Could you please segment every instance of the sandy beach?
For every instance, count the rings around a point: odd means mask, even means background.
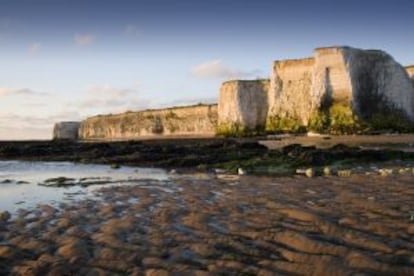
[[[282,178],[205,174],[177,175],[165,181],[145,180],[147,185],[104,188],[98,191],[96,199],[80,201],[72,204],[61,204],[59,209],[45,204],[33,210],[20,210],[14,220],[3,219],[0,225],[0,273],[20,275],[270,275],[375,275],[381,274],[414,275],[414,186],[411,175],[374,176],[356,175],[346,178],[328,176],[308,179],[300,176]]]

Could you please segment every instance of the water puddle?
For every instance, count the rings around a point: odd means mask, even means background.
[[[92,195],[95,191],[102,187],[126,185],[148,185],[152,182],[160,182],[168,180],[168,175],[164,170],[160,169],[128,167],[121,167],[118,169],[113,169],[108,165],[99,165],[83,164],[67,162],[38,162],[16,161],[0,161],[0,210],[6,210],[14,214],[18,209],[35,207],[39,204],[49,204],[57,208],[63,202],[70,202],[79,200]]]

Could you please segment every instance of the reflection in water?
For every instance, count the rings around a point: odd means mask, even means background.
[[[93,191],[103,186],[95,185],[85,187],[81,186],[57,187],[46,187],[38,185],[45,182],[48,179],[62,177],[69,178],[73,178],[75,182],[82,182],[82,179],[91,179],[108,181],[109,185],[128,185],[149,184],[141,181],[146,179],[161,180],[169,180],[165,170],[157,169],[122,167],[118,169],[112,169],[107,165],[98,165],[82,164],[66,162],[38,162],[16,161],[0,161],[0,210],[7,210],[13,213],[20,208],[25,208],[34,207],[38,204],[42,203],[57,206],[60,202],[78,200],[86,196],[91,196]]]

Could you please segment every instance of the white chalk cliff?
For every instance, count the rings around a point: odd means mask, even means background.
[[[378,50],[364,50],[347,47],[316,48],[314,58],[300,60],[276,61],[274,65],[269,94],[269,119],[275,116],[282,117],[292,117],[306,126],[310,119],[325,103],[329,104],[340,103],[350,106],[354,115],[366,120],[383,112],[396,111],[414,123],[414,89],[405,69],[386,53]]]
[[[414,131],[414,65],[404,68],[388,54],[379,50],[365,50],[348,47],[329,47],[315,49],[313,57],[305,59],[274,61],[270,80],[236,80],[224,82],[221,87],[218,105],[205,105],[134,112],[112,115],[101,115],[88,118],[81,123],[79,131],[79,139],[129,139],[145,137],[172,136],[211,136],[217,133],[265,130],[270,132],[281,131],[313,130],[332,133],[358,133],[371,130],[392,129],[403,131]],[[71,139],[77,137],[76,129],[80,125],[72,122],[64,122],[55,125],[54,135],[56,139]]]

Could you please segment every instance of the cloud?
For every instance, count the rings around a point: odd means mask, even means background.
[[[207,78],[214,79],[212,78],[229,79],[242,78],[257,77],[261,72],[260,70],[246,71],[235,69],[230,67],[220,60],[214,60],[207,62],[203,63],[192,68],[192,74],[199,78]]]
[[[116,88],[110,85],[97,85],[87,88],[85,96],[78,105],[82,110],[90,110],[87,113],[93,114],[97,112],[100,113],[111,113],[124,112],[130,110],[139,110],[143,109],[148,108],[149,104],[148,100],[140,98],[138,90],[135,88]]]
[[[96,38],[94,35],[90,34],[75,34],[74,39],[75,43],[79,46],[86,46],[90,45],[95,42]]]
[[[4,127],[0,126],[0,140],[44,140],[48,140],[52,138],[52,132],[50,128],[44,128],[26,127],[22,127],[18,126],[14,127]]]
[[[0,140],[18,140],[41,139],[52,139],[52,130],[55,123],[62,121],[79,121],[81,118],[78,112],[68,111],[62,111],[64,112],[59,112],[49,115],[25,115],[13,113],[0,113]]]
[[[128,36],[133,37],[138,37],[142,36],[142,30],[135,25],[133,24],[127,24],[129,25],[125,26],[123,33]]]
[[[31,44],[30,45],[28,49],[29,53],[31,54],[35,54],[39,52],[41,46],[40,43],[35,42]]]
[[[11,96],[27,96],[42,95],[46,95],[48,94],[43,92],[39,92],[26,88],[17,89],[9,88],[1,88],[0,86],[0,97]]]
[[[0,127],[9,127],[14,126],[12,127],[27,128],[51,128],[56,122],[65,121],[77,121],[81,119],[81,117],[79,113],[75,111],[64,111],[51,114],[46,114],[42,116],[40,115],[28,115],[12,113],[4,113],[0,114]]]

